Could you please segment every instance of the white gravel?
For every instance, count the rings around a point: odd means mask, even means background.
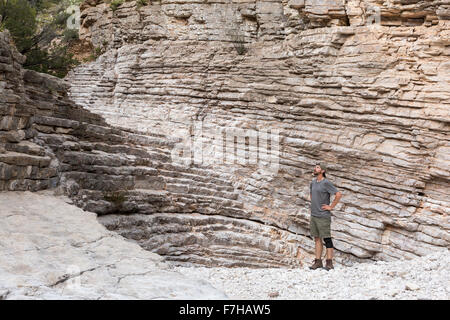
[[[402,260],[391,262],[378,261],[373,263],[364,263],[349,267],[341,266],[335,263],[335,269],[328,272],[322,269],[314,270],[309,270],[307,266],[298,269],[278,268],[254,269],[250,268],[198,267],[185,267],[173,266],[173,269],[190,277],[206,280],[218,289],[223,291],[232,299],[306,299],[355,299],[359,300],[374,299],[431,299],[448,300],[450,296],[450,258],[449,249],[412,260]]]

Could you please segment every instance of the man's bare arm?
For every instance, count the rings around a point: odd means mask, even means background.
[[[334,200],[330,206],[331,206],[331,209],[335,209],[333,208],[338,204],[342,197],[342,193],[341,192],[337,192],[335,196]]]
[[[322,205],[322,209],[325,210],[333,210],[335,207],[339,202],[342,197],[342,194],[339,190],[336,194],[334,199],[331,205]]]

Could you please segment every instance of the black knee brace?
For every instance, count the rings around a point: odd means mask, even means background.
[[[331,238],[324,238],[325,246],[327,248],[333,248],[333,243]]]

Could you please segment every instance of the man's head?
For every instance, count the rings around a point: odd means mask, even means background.
[[[320,175],[322,173],[324,178],[325,176],[326,178],[326,166],[323,164],[316,164],[313,171],[313,175],[316,176]]]

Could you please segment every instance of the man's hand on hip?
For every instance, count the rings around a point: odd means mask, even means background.
[[[342,194],[339,190],[336,194],[336,195],[333,202],[332,201],[331,205],[322,205],[322,210],[329,210],[329,211],[334,209],[334,208],[340,200],[342,196]]]

